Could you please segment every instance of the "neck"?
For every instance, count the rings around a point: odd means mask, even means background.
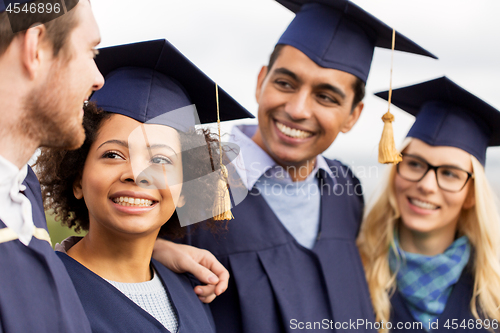
[[[310,160],[303,161],[292,163],[286,163],[277,159],[277,158],[270,153],[265,145],[261,134],[259,128],[251,139],[261,148],[279,165],[285,169],[288,173],[290,177],[293,182],[297,182],[306,180],[309,175],[311,174],[314,169],[317,158],[317,156]]]
[[[401,248],[406,252],[415,253],[429,256],[433,256],[444,253],[444,251],[455,241],[456,227],[456,223],[431,232],[416,232],[405,227],[402,222],[399,229],[399,243]]]
[[[134,283],[149,281],[152,277],[150,269],[150,265],[154,244],[157,237],[157,232],[146,236],[139,236],[126,237],[105,231],[101,228],[97,227],[91,227],[88,234],[68,251],[68,255],[79,262],[93,272],[103,278],[117,282]]]

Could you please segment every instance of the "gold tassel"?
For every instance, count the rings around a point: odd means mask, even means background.
[[[388,110],[383,116],[382,118],[384,125],[382,136],[379,145],[379,155],[378,159],[379,163],[387,164],[389,163],[396,164],[402,161],[402,157],[400,152],[395,148],[394,136],[392,123],[394,120],[394,116],[390,112],[391,101],[392,95],[392,81],[393,63],[393,59],[395,44],[395,31],[393,28],[392,43],[391,66],[390,79],[390,83],[388,103],[389,103]]]
[[[219,181],[217,188],[217,201],[215,205],[213,210],[214,220],[218,221],[225,220],[229,220],[234,219],[231,210],[231,204],[229,191],[228,186],[228,173],[227,169],[223,163],[222,156],[223,152],[222,149],[220,129],[219,103],[218,92],[218,86],[216,82],[216,91],[217,113],[217,118],[219,141],[219,149],[221,172],[221,178]]]

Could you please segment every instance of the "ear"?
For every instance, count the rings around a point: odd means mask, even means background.
[[[78,199],[78,200],[83,198],[83,192],[81,182],[81,178],[77,180],[73,183],[73,193],[76,199]]]
[[[349,132],[358,120],[361,114],[364,107],[364,104],[361,100],[351,112],[349,116],[344,123],[340,129],[342,133],[346,133]]]
[[[181,194],[179,197],[179,198],[176,205],[177,208],[183,207],[185,204],[186,203],[185,196]]]
[[[47,43],[43,43],[43,39],[46,33],[46,27],[42,24],[37,25],[37,26],[30,28],[26,31],[22,45],[22,53],[21,57],[23,65],[26,70],[28,74],[30,79],[34,79],[37,75],[39,71],[42,66],[42,62],[45,58],[53,56],[48,52],[52,52],[51,47],[48,47]]]
[[[469,209],[474,207],[475,205],[475,191],[474,182],[472,182],[468,189],[468,193],[463,205],[463,209]]]
[[[258,75],[257,85],[255,95],[257,103],[259,102],[260,96],[261,91],[263,83],[268,73],[268,69],[267,66],[263,66],[260,71]]]

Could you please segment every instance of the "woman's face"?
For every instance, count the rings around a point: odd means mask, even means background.
[[[461,210],[473,207],[474,201],[472,181],[468,181],[465,187],[460,191],[455,193],[442,190],[438,185],[435,170],[429,170],[422,180],[416,182],[408,181],[396,173],[394,186],[396,199],[401,215],[402,227],[412,232],[423,233],[435,233],[445,230],[456,231],[456,227]],[[431,146],[418,139],[413,139],[403,153],[417,156],[432,165],[437,166],[445,165],[457,167],[472,173],[472,166],[470,154],[458,148],[443,146]],[[468,195],[469,191],[473,192]]]
[[[77,198],[83,197],[89,210],[90,230],[94,226],[107,229],[114,232],[137,235],[158,232],[161,227],[173,214],[177,205],[182,205],[181,191],[183,178],[180,140],[177,131],[168,126],[144,124],[122,115],[115,114],[103,122],[95,141],[90,148],[85,164],[81,180],[74,185],[74,193]]]

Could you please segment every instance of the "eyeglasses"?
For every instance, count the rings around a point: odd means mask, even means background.
[[[444,191],[453,192],[460,192],[465,186],[471,177],[472,179],[474,174],[454,166],[443,165],[439,166],[433,166],[420,157],[408,154],[403,154],[403,160],[397,166],[397,172],[403,179],[414,182],[418,182],[422,180],[430,170],[434,170],[438,186]]]

